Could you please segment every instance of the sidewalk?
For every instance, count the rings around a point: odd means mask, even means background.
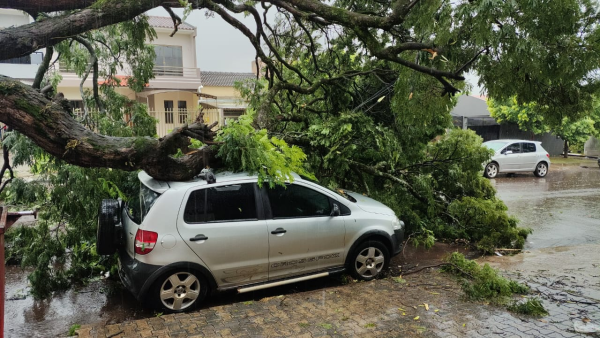
[[[541,319],[514,315],[501,308],[462,300],[462,293],[454,278],[435,269],[427,269],[401,279],[392,277],[369,282],[333,283],[333,286],[318,286],[326,283],[321,280],[312,281],[313,285],[300,284],[299,289],[314,289],[289,294],[290,286],[277,288],[257,293],[255,300],[238,301],[234,300],[227,304],[205,308],[186,314],[167,315],[108,326],[101,323],[81,327],[78,332],[80,337],[550,337],[591,337],[573,331],[573,322],[588,318],[594,321],[600,320],[599,305],[586,298],[585,303],[577,302],[578,298],[573,297],[569,302],[555,301],[556,294],[547,293],[548,297],[543,298],[550,315]],[[400,258],[392,260],[392,268],[400,264]],[[531,281],[533,289],[537,289],[538,285]],[[525,279],[516,273],[512,277]]]

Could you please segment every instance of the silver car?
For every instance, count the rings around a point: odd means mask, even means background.
[[[199,178],[186,182],[165,182],[155,180],[144,172],[139,172],[140,193],[124,203],[116,200],[103,200],[99,216],[97,250],[99,254],[108,255],[119,252],[119,275],[124,285],[141,301],[162,311],[179,312],[192,309],[206,297],[209,291],[235,289],[241,293],[325,276],[345,270],[357,279],[368,280],[376,278],[388,265],[391,257],[399,253],[404,237],[404,225],[390,208],[370,198],[345,190],[331,190],[296,175],[292,184],[270,188],[266,184],[258,187],[257,176],[244,173],[221,173],[206,179]]]
[[[494,178],[499,173],[533,172],[537,177],[543,177],[547,175],[550,165],[550,156],[541,145],[541,142],[535,141],[505,139],[503,140],[496,140],[485,142],[482,144],[495,152],[491,159],[491,161],[484,166],[484,176],[488,178]]]

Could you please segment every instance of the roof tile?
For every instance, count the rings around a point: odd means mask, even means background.
[[[203,86],[229,87],[234,86],[234,82],[240,82],[249,79],[256,78],[255,73],[225,72],[205,71],[201,71],[201,82]]]
[[[160,28],[174,28],[174,26],[173,21],[171,17],[151,16],[148,16],[148,21],[150,25],[150,26]],[[195,27],[185,22],[181,23],[178,28],[180,30],[193,30],[196,28]]]

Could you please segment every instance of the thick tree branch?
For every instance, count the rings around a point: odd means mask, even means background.
[[[39,66],[34,80],[32,86],[35,89],[40,89],[41,83],[44,77],[44,76],[48,70],[49,65],[53,55],[53,47],[49,45],[46,49],[46,54],[45,54],[42,62]]]
[[[208,159],[212,163],[218,163],[214,157],[214,152],[209,148],[193,151],[179,158],[171,157],[180,149],[187,149],[190,142],[184,131],[191,131],[198,135],[204,135],[200,142],[212,143],[215,133],[204,123],[196,123],[177,128],[173,132],[162,139],[156,139],[149,137],[111,137],[94,133],[75,120],[67,109],[59,103],[51,101],[34,89],[10,78],[0,76],[0,120],[22,133],[50,154],[69,163],[83,167],[105,167],[129,171],[143,169],[151,176],[160,180],[188,180],[201,171]]]
[[[0,8],[4,8],[22,10],[28,13],[39,12],[54,12],[72,10],[85,8],[93,4],[97,0],[0,0]]]
[[[146,0],[132,1],[108,0],[103,2],[98,8],[91,7],[64,15],[51,17],[22,26],[6,28],[0,31],[0,60],[3,60],[30,54],[38,49],[53,45],[66,39],[88,31],[132,19],[148,10],[168,2],[164,0]],[[83,2],[73,1],[78,7]],[[16,5],[8,8],[14,8],[21,9]],[[15,2],[30,3],[25,0]]]

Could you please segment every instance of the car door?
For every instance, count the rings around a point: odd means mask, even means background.
[[[265,193],[269,207],[266,215],[269,238],[269,279],[275,279],[293,275],[302,274],[330,267],[343,265],[343,256],[345,229],[343,216],[331,216],[332,204],[333,199],[324,193],[310,187],[298,184],[289,184],[284,187],[265,188]]]
[[[536,147],[535,143],[531,142],[522,142],[521,145],[522,152],[520,156],[522,168],[525,171],[533,171],[537,163],[538,155],[536,151]]]
[[[520,159],[521,151],[521,144],[517,142],[516,143],[512,143],[507,146],[501,151],[501,155],[497,159],[501,172],[510,172],[517,171],[521,169]]]
[[[259,282],[268,279],[268,241],[266,224],[262,210],[262,199],[257,198],[258,190],[255,183],[246,183],[226,184],[198,189],[193,189],[188,192],[178,220],[178,230],[183,240],[198,256],[206,265],[212,273],[220,287],[224,287],[251,282]]]

